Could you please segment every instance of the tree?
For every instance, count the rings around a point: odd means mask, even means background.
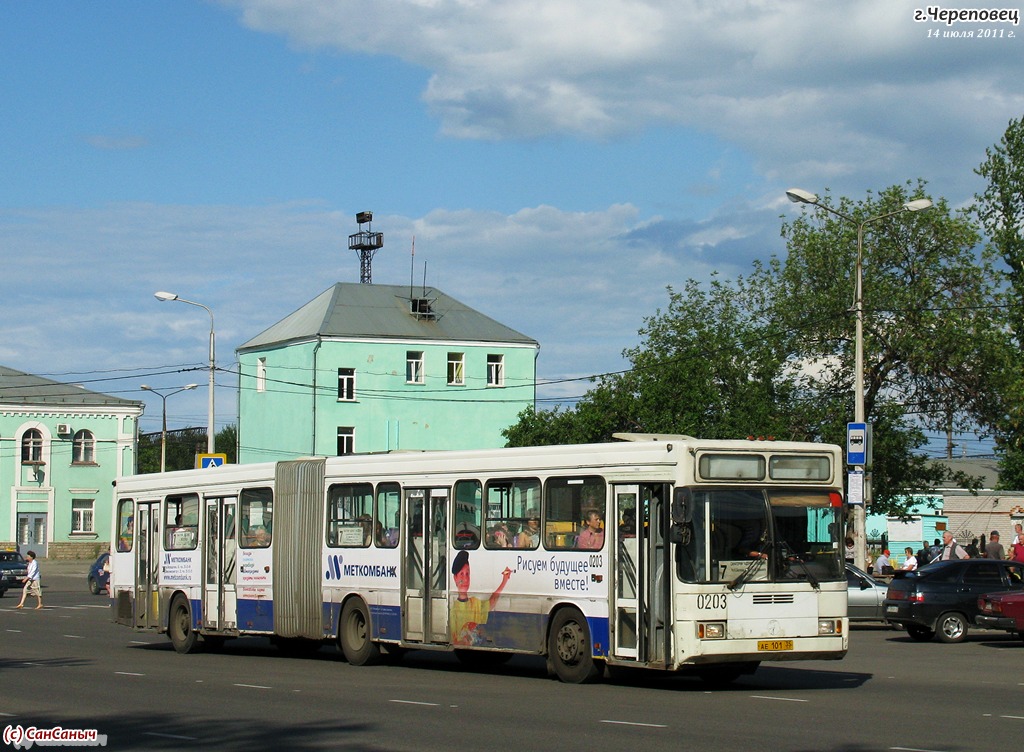
[[[1024,489],[1024,376],[1022,372],[1024,346],[1024,229],[1024,118],[1011,120],[999,143],[986,150],[986,159],[975,172],[988,181],[985,191],[976,196],[975,212],[993,247],[1005,263],[1006,296],[1005,319],[1007,331],[1013,342],[1010,354],[996,362],[1004,379],[1003,399],[996,426],[997,451],[1000,457],[1000,483],[1005,488]]]
[[[845,443],[846,423],[853,417],[853,302],[857,224],[810,210],[781,228],[790,248],[786,258],[755,264],[750,275],[730,283],[716,278],[705,286],[691,279],[679,294],[669,288],[669,307],[645,320],[639,345],[624,352],[632,367],[625,373],[602,377],[573,409],[524,413],[505,434],[510,444],[606,440],[615,431],[692,434],[707,438],[736,438],[752,435]],[[864,242],[866,407],[874,438],[874,494],[877,512],[903,513],[909,494],[927,490],[951,473],[921,455],[926,430],[971,427],[989,415],[997,381],[977,364],[1002,345],[1001,333],[986,315],[994,295],[989,256],[975,254],[979,234],[967,217],[953,213],[943,200],[932,211],[918,215],[898,214],[875,225]],[[896,211],[926,186],[895,186],[859,202],[843,199],[834,207],[858,221]]]
[[[207,448],[205,428],[186,428],[167,431],[166,460],[165,466],[168,471],[196,468],[196,454],[205,453]],[[160,472],[161,432],[139,435],[137,460],[138,474]],[[237,462],[237,427],[232,423],[219,431],[215,438],[215,445],[218,452],[226,454],[228,463]]]

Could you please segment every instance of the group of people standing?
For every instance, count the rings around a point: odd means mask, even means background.
[[[911,547],[905,548],[905,557],[902,565],[898,567],[891,558],[889,549],[885,549],[869,567],[869,571],[879,575],[893,574],[896,569],[912,571],[934,561],[973,558],[1008,559],[1024,563],[1024,531],[1021,524],[1016,524],[1014,537],[1007,549],[1000,541],[1000,533],[994,529],[981,549],[976,538],[966,546],[959,545],[950,531],[943,532],[942,541],[936,538],[930,547],[925,541],[920,550],[914,553]],[[852,540],[847,540],[847,551],[852,547]]]

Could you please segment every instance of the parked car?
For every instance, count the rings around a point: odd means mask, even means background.
[[[109,580],[109,569],[104,568],[109,559],[109,553],[103,552],[95,561],[91,566],[87,576],[88,586],[91,593],[95,595],[107,591]]]
[[[981,596],[978,600],[978,608],[980,612],[976,619],[978,627],[1016,632],[1020,638],[1024,641],[1024,592],[1003,592],[1001,593],[991,593]]]
[[[869,575],[851,564],[846,564],[846,574],[848,585],[848,616],[850,621],[886,621],[884,602],[888,589],[888,585],[875,579]]]
[[[927,641],[937,637],[941,642],[956,643],[965,639],[969,628],[979,614],[978,597],[991,592],[1024,589],[1024,564],[1007,560],[967,559],[934,562],[916,571],[897,571],[889,586],[885,603],[885,615],[888,622],[905,628],[912,638],[919,641]]]
[[[0,598],[4,595],[8,589],[19,589],[23,586],[22,579],[27,576],[27,562],[19,552],[11,550],[0,551]]]

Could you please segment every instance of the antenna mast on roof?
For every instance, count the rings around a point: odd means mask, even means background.
[[[367,284],[372,283],[372,274],[371,267],[373,255],[383,246],[383,232],[372,233],[372,211],[363,211],[354,215],[359,226],[359,232],[349,236],[349,249],[358,251],[360,259],[360,283]],[[363,229],[363,224],[367,225],[367,230]]]

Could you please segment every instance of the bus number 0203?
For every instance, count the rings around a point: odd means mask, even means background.
[[[712,610],[725,609],[727,604],[727,599],[725,594],[697,594],[697,608],[701,610]]]

